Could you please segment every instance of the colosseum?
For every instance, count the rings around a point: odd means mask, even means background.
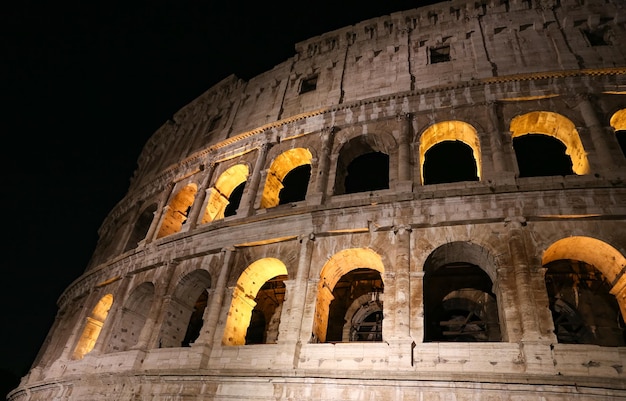
[[[257,400],[261,401],[422,400],[626,400],[626,4],[621,0],[452,0],[374,18],[296,43],[294,56],[248,81],[228,76],[173,115],[145,144],[127,193],[101,224],[97,246],[88,267],[60,296],[57,317],[31,369],[7,398],[12,401],[87,400]]]

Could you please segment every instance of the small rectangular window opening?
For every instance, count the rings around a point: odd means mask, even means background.
[[[609,45],[609,44],[605,38],[605,32],[602,30],[583,30],[583,32],[591,47],[592,46],[604,46]]]
[[[309,92],[316,90],[318,76],[316,75],[315,75],[302,80],[301,82],[300,91],[299,93],[301,94]]]
[[[430,60],[431,64],[446,62],[450,61],[450,47],[448,46],[441,46],[443,47],[431,48],[430,49]]]
[[[217,116],[211,120],[208,132],[210,132],[214,130],[218,127],[221,120],[221,116]]]

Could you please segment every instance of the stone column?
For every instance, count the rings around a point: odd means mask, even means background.
[[[118,287],[113,293],[113,306],[108,313],[101,331],[92,351],[95,354],[100,354],[107,351],[106,347],[108,346],[110,336],[114,334],[114,330],[119,330],[119,325],[123,312],[125,306],[125,302],[128,298],[128,293],[127,295],[128,288],[132,280],[131,277],[126,276],[122,281]]]
[[[396,246],[395,269],[395,293],[389,298],[385,297],[384,310],[393,310],[395,314],[394,318],[393,337],[399,339],[408,339],[410,336],[410,307],[409,303],[410,297],[410,282],[409,278],[410,266],[410,238],[411,230],[410,226],[400,226],[393,229],[397,240]]]
[[[196,193],[195,199],[191,209],[187,218],[187,223],[183,227],[182,231],[188,231],[194,229],[198,225],[201,213],[204,209],[209,184],[215,170],[215,163],[211,162],[208,166],[206,174],[201,184]]]
[[[396,254],[393,272],[385,272],[385,294],[383,300],[384,319],[383,324],[383,340],[389,345],[390,357],[390,363],[399,366],[410,366],[412,361],[412,341],[410,337],[410,282],[409,278],[410,264],[410,238],[411,228],[407,226],[396,226],[393,231],[396,238],[395,247]]]
[[[411,338],[422,344],[424,337],[424,296],[423,298],[424,291],[423,286],[425,271],[411,271],[408,276],[411,293],[409,311],[410,325],[409,329]]]
[[[151,224],[147,234],[145,238],[145,243],[147,244],[153,241],[157,231],[161,224],[161,221],[167,210],[167,205],[166,203],[175,185],[174,183],[170,183],[163,192],[163,193],[159,201],[159,205],[157,209],[154,214],[154,218]]]
[[[254,168],[250,176],[251,178],[249,184],[245,187],[240,204],[240,207],[237,214],[243,217],[252,215],[254,210],[254,204],[258,193],[262,175],[262,171],[268,151],[271,146],[269,143],[265,142],[259,146],[258,153]]]
[[[398,178],[396,188],[397,192],[412,192],[411,166],[411,151],[410,147],[412,136],[412,125],[411,123],[413,116],[410,112],[405,114],[396,116],[401,125],[400,130],[398,149]]]
[[[318,205],[323,203],[326,197],[326,193],[328,185],[328,177],[330,165],[330,154],[331,156],[334,140],[334,134],[339,130],[335,127],[330,127],[328,128],[324,128],[322,132],[321,149],[318,158],[318,165],[316,170],[317,172],[317,176],[314,182],[315,185],[310,194],[307,194],[307,203],[313,205]]]
[[[151,309],[135,346],[130,349],[149,349],[158,346],[160,331],[157,324],[163,320],[163,316],[166,304],[166,300],[170,295],[169,293],[178,262],[171,261],[161,266],[164,269],[162,282],[155,286],[155,301],[161,300],[161,302],[156,302]]]
[[[76,321],[76,323],[67,340],[64,351],[59,359],[72,359],[75,350],[86,325],[87,319],[100,298],[95,302],[92,301],[93,293],[93,289],[84,299],[79,311],[80,317]]]
[[[491,152],[491,168],[486,177],[484,165],[486,159],[482,157],[482,179],[495,180],[504,185],[509,179],[514,184],[515,174],[515,170],[507,163],[507,159],[513,160],[514,154],[511,146],[508,153],[505,149],[505,144],[510,143],[511,139],[511,134],[509,130],[503,126],[499,103],[494,101],[486,103],[492,132],[489,133],[489,145]]]
[[[279,343],[285,343],[294,344],[302,341],[300,336],[302,331],[302,319],[305,306],[308,278],[314,241],[314,234],[300,237],[300,248],[298,260],[298,266],[295,279],[285,283],[288,290],[282,313],[280,327]],[[311,332],[309,327],[306,332]],[[305,341],[309,338],[306,334]]]
[[[595,149],[595,156],[593,159],[593,164],[595,172],[605,173],[609,172],[613,166],[613,162],[610,151],[607,145],[606,133],[595,111],[594,105],[592,104],[590,95],[582,95],[578,97],[580,101],[578,107],[585,122],[586,127],[589,131],[593,145]]]
[[[487,106],[489,113],[490,120],[493,132],[489,136],[494,172],[501,172],[506,171],[506,166],[502,149],[502,142],[501,137],[503,130],[501,126],[498,109],[499,105],[497,102],[489,102]]]
[[[522,331],[521,336],[521,341],[530,341],[535,342],[540,339],[540,329],[538,316],[532,286],[533,281],[530,270],[529,260],[525,243],[525,233],[522,225],[526,223],[523,217],[518,217],[507,222],[509,229],[509,236],[508,241],[517,298],[517,305],[519,312]]]
[[[223,304],[226,287],[226,283],[230,271],[232,258],[235,251],[233,248],[226,248],[222,250],[223,255],[222,259],[221,268],[215,286],[212,285],[209,291],[209,302],[203,317],[204,322],[198,338],[192,346],[205,346],[212,347],[214,341],[216,341],[216,329],[218,325],[219,316]]]

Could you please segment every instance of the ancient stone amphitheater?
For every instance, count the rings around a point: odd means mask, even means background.
[[[297,43],[294,56],[246,82],[229,76],[176,113],[146,143],[128,192],[101,225],[99,244],[87,269],[59,298],[59,314],[29,374],[9,396],[9,400],[324,400],[626,400],[626,45],[626,3],[620,0],[453,0],[368,20]]]

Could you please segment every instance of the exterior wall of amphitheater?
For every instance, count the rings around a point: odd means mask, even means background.
[[[248,81],[229,76],[179,111],[156,132],[144,147],[128,192],[101,225],[99,243],[87,270],[60,296],[58,316],[32,368],[9,400],[461,400],[626,400],[626,343],[620,327],[626,314],[626,157],[618,140],[626,125],[626,3],[615,0],[452,1],[368,20],[296,44],[296,55]],[[562,260],[588,267],[571,273],[576,301],[588,309],[579,313],[586,319],[596,318],[595,340],[569,341],[558,333],[550,267]],[[537,133],[562,143],[573,168],[570,175],[523,176],[514,140]],[[467,147],[476,179],[429,184],[426,177],[429,152],[443,142]],[[387,156],[387,183],[383,187],[353,192],[344,185],[349,163],[371,152]],[[454,330],[430,335],[436,299],[446,311],[471,304],[483,337],[449,337]],[[311,169],[302,199],[281,203],[289,172],[303,166]],[[623,320],[601,341],[600,305],[607,298]],[[354,341],[366,315],[385,317],[376,341]],[[258,307],[267,315],[263,342],[251,344],[246,333]],[[335,315],[341,286],[357,294],[338,319]],[[191,340],[186,335],[199,312],[202,324]],[[237,188],[243,188],[235,211],[227,211]],[[454,266],[464,267],[473,274],[456,276]],[[274,306],[258,296],[272,291]],[[451,157],[444,162],[454,171],[459,161]],[[593,292],[582,287],[596,277]],[[352,275],[365,270],[362,282]]]

